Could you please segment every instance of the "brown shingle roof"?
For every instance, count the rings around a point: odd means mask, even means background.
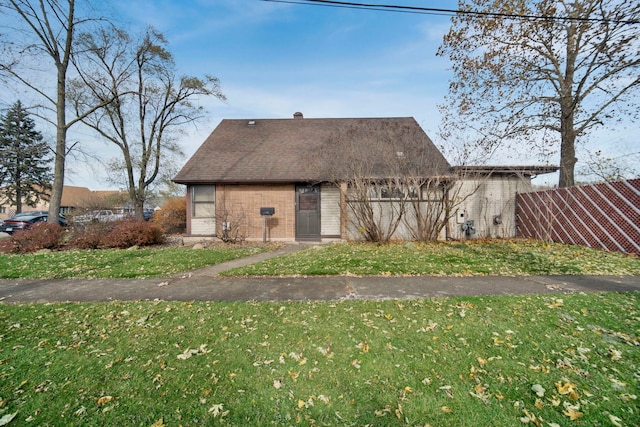
[[[178,183],[219,182],[298,182],[327,180],[330,167],[322,171],[316,167],[310,167],[311,154],[332,139],[344,137],[357,138],[362,146],[370,145],[369,140],[375,140],[379,129],[404,129],[404,133],[398,131],[396,150],[405,151],[410,157],[410,149],[403,150],[403,138],[413,138],[404,145],[416,145],[416,139],[429,160],[423,167],[425,176],[446,174],[450,165],[412,117],[402,118],[351,118],[315,119],[311,118],[243,120],[239,119],[226,119],[221,122],[184,166],[173,180]],[[340,144],[331,144],[336,159],[340,156]]]
[[[82,201],[89,199],[91,196],[91,190],[85,187],[73,186],[65,185],[63,188],[61,200],[61,206],[68,207],[75,207],[80,206]]]

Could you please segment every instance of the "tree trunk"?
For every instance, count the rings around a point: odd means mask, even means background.
[[[570,132],[566,134],[563,132],[562,136],[561,147],[560,173],[559,180],[559,187],[562,188],[573,186],[575,185],[574,176],[574,171],[577,160],[575,156],[575,132]]]
[[[146,200],[139,198],[141,197],[137,197],[134,201],[134,207],[135,219],[140,221],[144,220],[144,201]]]
[[[54,168],[54,178],[52,186],[50,202],[48,214],[48,221],[54,223],[58,223],[60,211],[62,195],[64,184],[66,149],[66,134],[67,130],[66,117],[66,67],[62,64],[58,64],[57,99],[57,125],[55,159]]]
[[[20,188],[19,184],[16,189],[16,214],[21,213],[22,211],[22,193],[20,189]]]
[[[560,165],[559,188],[574,186],[574,171],[577,160],[575,154],[575,148],[576,134],[574,126],[575,110],[575,101],[577,94],[573,94],[573,89],[575,77],[575,68],[579,50],[577,38],[577,30],[574,23],[569,23],[566,28],[567,37],[565,73],[561,82],[560,103],[560,130],[561,136]]]
[[[574,127],[574,110],[570,95],[563,98],[561,108],[561,137],[560,166],[559,187],[563,188],[575,185],[574,178],[574,171],[577,160],[575,153],[575,149],[576,133]]]

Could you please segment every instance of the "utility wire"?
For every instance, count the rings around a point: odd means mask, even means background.
[[[372,10],[378,11],[419,14],[436,15],[464,15],[512,19],[533,20],[572,21],[583,22],[606,23],[630,25],[640,24],[640,20],[607,19],[603,18],[593,18],[571,17],[536,15],[513,14],[494,12],[473,11],[437,8],[369,3],[351,2],[331,0],[260,0],[267,2],[283,3],[303,5]]]

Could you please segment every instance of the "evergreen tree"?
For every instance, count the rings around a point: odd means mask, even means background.
[[[0,198],[3,202],[16,207],[16,212],[21,213],[23,204],[34,208],[40,200],[48,200],[51,189],[52,176],[50,164],[52,160],[50,149],[43,140],[42,134],[35,129],[35,122],[18,100],[0,119]]]

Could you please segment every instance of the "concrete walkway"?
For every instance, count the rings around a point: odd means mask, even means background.
[[[170,278],[142,279],[32,279],[0,280],[0,303],[86,302],[129,300],[205,301],[303,301],[359,299],[399,299],[483,295],[511,295],[592,292],[640,292],[640,276],[522,276],[518,277],[496,276],[454,277],[371,277],[333,276],[229,278],[217,275],[222,271],[279,256],[310,247],[303,244],[286,246],[276,251],[257,255],[197,270]]]

